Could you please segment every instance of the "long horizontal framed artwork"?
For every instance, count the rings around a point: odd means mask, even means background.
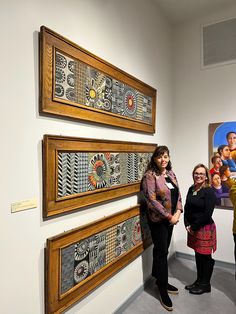
[[[156,90],[143,82],[98,57],[44,26],[42,26],[40,32],[40,113],[50,115],[57,115],[75,119],[86,120],[139,131],[151,133],[155,133],[156,95]]]
[[[141,254],[145,248],[151,244],[151,238],[147,223],[145,214],[141,211],[139,205],[78,228],[61,234],[57,236],[47,239],[46,256],[46,282],[45,286],[46,302],[46,313],[49,314],[61,313],[85,296],[110,277]]]
[[[68,212],[116,198],[136,193],[140,191],[140,182],[157,144],[152,144],[132,142],[103,140],[80,138],[49,135],[45,135],[43,141],[43,198],[44,218]]]

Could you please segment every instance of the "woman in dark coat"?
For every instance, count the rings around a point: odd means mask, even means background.
[[[212,217],[216,202],[216,197],[210,185],[210,179],[207,167],[202,164],[198,164],[193,170],[192,174],[194,183],[189,189],[186,199],[184,217],[184,221],[187,232],[187,245],[195,251],[195,255],[197,274],[197,278],[195,282],[185,287],[191,294],[201,294],[212,291],[211,290],[210,280],[212,275],[214,264],[214,260],[211,255],[216,249],[216,227]]]

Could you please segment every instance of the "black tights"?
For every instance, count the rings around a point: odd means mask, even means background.
[[[214,260],[211,255],[212,254],[201,254],[195,251],[195,255],[197,271],[197,281],[202,283],[209,284],[210,284],[210,280],[212,275],[213,270],[215,261]]]
[[[200,260],[204,262],[210,261],[213,260],[211,254],[201,254],[195,251],[195,256],[196,260]]]

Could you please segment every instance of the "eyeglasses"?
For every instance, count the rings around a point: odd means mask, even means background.
[[[195,172],[194,175],[194,177],[199,177],[197,176],[201,177],[205,177],[207,175],[204,173],[199,173]]]

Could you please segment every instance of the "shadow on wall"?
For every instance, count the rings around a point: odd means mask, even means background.
[[[147,281],[148,277],[150,277],[152,264],[152,243],[150,231],[147,220],[146,211],[146,202],[143,194],[141,190],[137,195],[138,201],[139,206],[140,204],[141,215],[141,219],[140,221],[142,233],[142,237],[145,243],[145,250],[142,254],[142,266],[143,278],[143,282]]]

